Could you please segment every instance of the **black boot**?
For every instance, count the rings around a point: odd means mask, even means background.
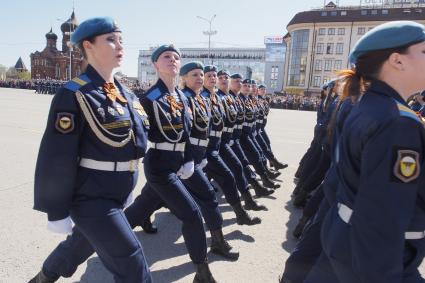
[[[251,183],[251,187],[254,189],[256,197],[261,197],[270,195],[274,193],[274,190],[270,190],[260,184],[257,180],[253,180]]]
[[[251,217],[247,212],[242,206],[240,202],[232,206],[236,215],[236,220],[238,225],[250,225],[248,226],[259,224],[261,223],[261,219],[257,217]]]
[[[275,179],[279,176],[282,174],[279,172],[273,172],[268,168],[266,167],[265,173],[269,179]]]
[[[145,219],[141,225],[141,226],[146,233],[151,234],[156,234],[158,231],[157,226],[152,223],[149,216],[146,220]]]
[[[288,164],[285,164],[280,162],[274,157],[268,161],[270,162],[270,163],[275,169],[276,170],[284,169],[288,167]]]
[[[203,262],[205,263],[197,264],[196,265],[197,270],[194,278],[193,283],[215,283],[217,282],[214,278],[210,270],[207,262]]]
[[[59,279],[52,279],[47,277],[43,272],[44,271],[40,271],[35,277],[31,279],[28,283],[53,283],[57,281]]]
[[[275,189],[279,188],[281,186],[278,184],[276,184],[272,181],[264,174],[260,176],[264,187]]]
[[[253,199],[249,191],[246,192],[242,194],[242,199],[243,199],[245,204],[244,206],[245,210],[255,210],[253,211],[267,210],[267,208],[266,207],[262,205],[258,205]]]
[[[299,220],[299,221],[293,232],[293,236],[297,239],[299,239],[301,236],[304,228],[306,224],[309,219],[308,217],[303,215]]]
[[[228,259],[235,261],[239,258],[239,252],[235,251],[232,251],[232,247],[225,239],[221,228],[216,230],[212,230],[210,231],[211,235],[211,246],[210,248],[213,253],[220,255]]]

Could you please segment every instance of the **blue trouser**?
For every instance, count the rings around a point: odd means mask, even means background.
[[[261,129],[260,134],[263,138],[268,146],[271,148],[271,143],[267,133],[265,130],[265,126],[263,124],[263,127]]]
[[[254,173],[249,166],[249,162],[241,146],[240,142],[240,138],[239,137],[234,139],[234,143],[231,147],[234,152],[242,164],[243,165],[244,173],[247,179],[247,180],[250,184],[255,181],[256,177],[255,171]]]
[[[165,203],[172,213],[183,222],[182,227],[182,234],[190,256],[193,262],[197,264],[205,262],[207,249],[206,237],[201,214],[198,206],[184,185],[176,174],[183,163],[183,157],[182,153],[178,152],[150,149],[147,153],[144,159],[144,169],[147,182],[147,190],[154,190]],[[139,210],[143,210],[141,205]],[[140,217],[138,219],[144,219]]]
[[[321,150],[321,152],[319,160],[311,161],[310,164],[306,164],[306,169],[305,174],[303,174],[304,178],[301,178],[297,186],[299,188],[307,193],[311,192],[319,186],[324,179],[326,174],[330,167],[331,161],[329,152],[325,150]]]
[[[303,216],[307,217],[309,219],[315,216],[316,212],[317,213],[324,198],[323,184],[319,185],[312,195],[312,197],[308,200],[306,205],[303,210]]]
[[[271,148],[267,143],[263,137],[260,132],[262,130],[259,128],[256,133],[257,133],[254,137],[257,143],[260,147],[263,153],[267,159],[271,160],[275,159],[275,157],[271,149]]]
[[[260,175],[264,175],[266,170],[264,166],[263,159],[262,155],[261,154],[258,150],[255,144],[248,133],[243,133],[240,140],[241,146],[247,157],[249,161],[253,166],[256,172]]]
[[[96,252],[105,266],[113,275],[116,282],[152,282],[151,275],[143,253],[142,246],[129,225],[121,208],[121,205],[111,200],[91,200],[76,203],[71,210],[71,217],[75,224],[72,235],[68,236],[66,240],[60,243],[56,249],[49,255],[43,265],[43,272],[50,278],[55,279],[61,277],[70,277],[76,271],[77,267],[95,252]]]
[[[322,251],[322,247],[320,237],[320,233],[323,220],[329,208],[329,203],[325,199],[321,202],[319,210],[314,218],[310,220],[304,229],[301,237],[295,248],[291,253],[285,264],[285,269],[283,275],[284,278],[294,283],[302,283],[318,259]]]
[[[221,144],[219,153],[223,160],[230,169],[233,174],[236,181],[238,191],[242,194],[246,193],[248,190],[248,184],[247,179],[244,173],[243,165],[242,164],[236,155],[228,144]]]
[[[207,151],[207,158],[208,162],[205,169],[206,172],[209,177],[214,179],[220,186],[222,190],[226,200],[232,206],[241,202],[238,194],[236,181],[234,176],[231,170],[223,160],[217,151]]]
[[[262,163],[265,168],[267,167],[267,158],[261,147],[257,141],[254,135],[254,133],[257,135],[257,132],[255,131],[250,134],[250,137],[256,149],[260,155],[260,159]]]
[[[215,192],[213,188],[202,170],[196,164],[194,174],[189,178],[182,181],[190,194],[199,206],[207,226],[209,230],[216,230],[221,228],[223,221],[220,210],[219,210]],[[125,213],[131,226],[134,227],[141,224],[157,210],[162,207],[160,204],[164,202],[158,193],[154,190],[150,189],[148,184],[145,184],[140,195],[135,199],[132,205],[125,210]],[[168,207],[167,201],[165,202],[167,206]],[[173,214],[174,212],[170,209]]]

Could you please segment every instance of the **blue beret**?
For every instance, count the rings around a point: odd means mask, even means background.
[[[180,70],[180,76],[186,75],[189,72],[193,70],[198,69],[202,70],[204,69],[204,65],[200,62],[198,61],[192,61],[194,62],[190,62],[182,66]]]
[[[365,35],[361,37],[354,47],[349,56],[349,62],[354,65],[359,57],[370,52],[386,49],[408,46],[425,41],[425,29],[424,25],[411,21],[392,21],[380,25],[367,32]]]
[[[206,65],[204,68],[204,73],[211,72],[217,72],[217,67],[213,65]]]
[[[259,87],[257,88],[262,89],[267,87],[263,84],[261,84],[257,86]]]
[[[227,70],[223,69],[224,70],[220,70],[217,74],[217,76],[220,76],[225,75],[230,76],[229,72]]]
[[[327,88],[333,88],[335,85],[335,80],[331,80],[333,81],[329,81],[327,84]]]
[[[243,79],[242,75],[238,73],[234,73],[236,74],[232,74],[230,77],[233,79]]]
[[[180,51],[172,44],[168,44],[170,45],[162,45],[155,49],[151,56],[151,58],[152,62],[156,62],[161,54],[167,51],[171,51],[176,52],[180,57]]]
[[[71,35],[71,44],[75,45],[81,42],[85,39],[112,32],[121,32],[116,23],[112,18],[108,17],[97,17],[86,20],[79,25]]]
[[[326,90],[328,87],[328,83],[324,83],[322,86],[322,90]]]
[[[249,79],[244,79],[242,82],[242,84],[251,84],[251,80]]]
[[[255,80],[251,80],[251,84],[254,85],[256,85],[256,81]]]

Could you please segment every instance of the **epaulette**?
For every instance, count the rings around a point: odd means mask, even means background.
[[[188,98],[192,97],[191,96],[190,92],[186,91],[182,91],[185,97],[186,96]]]
[[[206,91],[205,90],[201,92],[201,96],[202,96],[207,98],[211,95]]]
[[[146,98],[152,101],[156,100],[157,98],[161,96],[161,90],[160,92],[159,88],[156,88],[154,89],[148,93],[146,94]]]
[[[67,82],[64,86],[64,88],[68,89],[74,92],[81,88],[83,86],[91,82],[91,80],[87,77],[88,76],[84,74],[79,76],[78,76]]]
[[[406,106],[399,102],[395,100],[396,103],[399,111],[400,116],[407,117],[408,117],[417,121],[421,123],[423,122],[421,120],[415,112]]]

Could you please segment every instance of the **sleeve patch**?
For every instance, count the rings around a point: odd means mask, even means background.
[[[63,134],[68,134],[72,132],[73,131],[75,127],[74,114],[66,112],[58,112],[60,113],[56,113],[56,118],[55,127],[57,131]]]
[[[419,154],[417,151],[409,150],[401,150],[401,149],[397,151],[397,159],[395,162],[393,169],[394,176],[401,181],[405,183],[411,182],[418,178],[420,171]]]

